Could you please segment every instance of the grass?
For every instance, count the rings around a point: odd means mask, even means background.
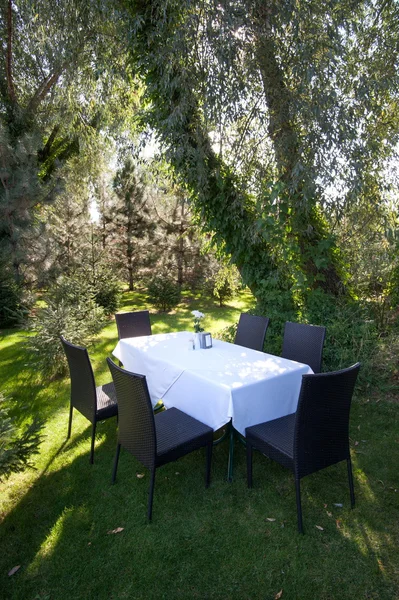
[[[0,342],[1,389],[23,406],[31,406],[46,418],[45,438],[36,461],[37,470],[14,475],[1,487],[0,570],[0,597],[9,600],[108,599],[273,599],[283,589],[282,600],[367,600],[391,600],[399,597],[398,453],[397,404],[392,397],[355,397],[351,418],[351,434],[357,507],[351,511],[344,463],[304,479],[302,484],[305,536],[296,533],[295,491],[291,474],[256,453],[254,459],[254,489],[246,489],[245,450],[238,444],[235,451],[235,479],[230,485],[226,480],[227,443],[214,448],[211,487],[206,491],[203,482],[205,463],[204,452],[195,453],[158,470],[152,524],[145,521],[149,474],[130,456],[122,451],[116,486],[109,485],[116,440],[115,423],[112,419],[98,426],[94,466],[89,466],[90,424],[75,411],[72,438],[66,442],[69,388],[68,379],[38,384],[29,367],[29,359],[24,348],[25,332],[5,331]],[[251,306],[251,297],[245,293],[223,310],[205,298],[186,298],[174,314],[151,314],[154,333],[191,328],[191,309],[206,312],[205,328],[213,333],[237,320],[240,312]],[[110,379],[104,361],[116,344],[116,323],[110,322],[91,354],[98,384]],[[123,310],[143,308],[144,296],[126,293]],[[7,573],[18,564],[21,568],[11,577]],[[120,527],[120,533],[108,533]]]

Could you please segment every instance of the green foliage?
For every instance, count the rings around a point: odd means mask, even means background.
[[[181,295],[180,286],[167,275],[153,277],[148,286],[148,300],[158,309],[165,312],[168,312],[179,304]]]
[[[68,305],[72,305],[76,304],[76,299],[81,296],[95,302],[103,311],[105,315],[110,315],[115,313],[120,305],[122,294],[120,283],[110,265],[99,262],[93,269],[87,264],[76,270],[71,275],[59,278],[56,284],[51,287],[48,294],[50,299],[57,304],[64,300]]]
[[[213,276],[207,279],[206,286],[211,292],[214,298],[218,300],[220,307],[224,306],[227,301],[233,298],[239,287],[239,275],[236,266],[225,263],[221,264]]]
[[[234,484],[226,484],[228,444],[221,444],[214,448],[211,489],[205,491],[202,477],[205,461],[204,453],[193,453],[177,463],[166,466],[155,492],[154,526],[146,524],[145,506],[148,499],[149,474],[132,456],[122,456],[118,488],[109,486],[109,474],[117,437],[114,419],[97,425],[101,442],[96,445],[95,463],[88,482],[90,433],[87,420],[76,414],[70,441],[65,444],[70,385],[57,381],[41,386],[37,410],[47,415],[46,439],[37,458],[38,471],[12,477],[1,487],[2,523],[0,530],[2,596],[11,600],[52,597],[63,600],[71,597],[71,580],[74,597],[107,600],[113,596],[131,598],[162,598],[168,589],[167,598],[195,597],[208,600],[273,598],[283,588],[282,599],[365,600],[391,600],[397,597],[399,556],[397,506],[398,487],[397,450],[397,392],[372,395],[357,391],[351,409],[350,440],[357,507],[351,511],[344,463],[303,479],[303,505],[306,533],[300,538],[296,530],[295,488],[290,471],[269,463],[257,452],[254,457],[254,489],[247,490],[245,448],[235,446]],[[206,329],[214,333],[221,323],[227,324],[252,307],[253,300],[245,292],[246,304],[240,304],[238,295],[227,309],[220,309],[212,299],[187,296],[176,312],[152,314],[153,333],[192,329],[192,307],[206,312]],[[28,353],[21,346],[23,332],[9,332],[1,340],[0,380],[7,381],[7,391],[26,404],[33,390],[24,383],[32,376]],[[97,384],[110,381],[105,359],[118,340],[114,322],[109,322],[91,353]],[[146,309],[146,299],[140,292],[124,293],[125,310]],[[81,569],[82,555],[76,548],[83,548],[90,557],[90,569]],[[390,350],[390,368],[397,368],[398,345]],[[6,576],[14,565],[23,565],[15,576]],[[116,535],[105,535],[119,526],[126,528]],[[184,570],[176,577],[176,564],[184,563]],[[135,556],[134,564],[127,564],[125,556]],[[236,533],[232,552],[232,521]],[[195,539],[195,552],[187,552]],[[306,569],[298,554],[306,556]],[[163,577],[156,577],[161,564]],[[248,564],[254,576],[248,576]],[[268,552],[258,552],[267,545]]]
[[[23,297],[24,293],[22,287],[16,283],[14,279],[10,276],[0,267],[0,328],[13,327],[22,323],[26,317],[28,310],[23,301]]]
[[[18,427],[15,419],[10,415],[11,403],[9,399],[4,398],[4,395],[0,391],[0,481],[8,478],[12,473],[21,472],[28,468],[34,468],[31,461],[32,456],[39,453],[39,446],[43,439],[41,432],[44,423],[40,418],[34,417],[31,422],[21,427]]]
[[[103,221],[108,219],[112,226],[113,247],[114,259],[124,277],[128,280],[129,290],[133,290],[139,271],[149,261],[151,262],[149,241],[153,238],[155,227],[153,216],[150,210],[148,199],[148,191],[146,187],[143,172],[135,161],[130,156],[116,173],[113,181],[114,195],[114,200],[108,209],[109,213],[102,216]]]
[[[114,314],[118,309],[121,303],[122,293],[121,287],[118,280],[115,276],[110,267],[102,266],[96,275],[96,279],[93,286],[94,298],[97,305],[103,308],[105,314],[108,315]]]
[[[228,326],[218,331],[217,338],[224,341],[229,342],[233,344],[237,329],[238,321],[237,322],[237,323]]]
[[[89,283],[82,283],[78,278],[63,278],[49,293],[45,300],[47,305],[37,311],[36,315],[32,320],[31,329],[37,334],[29,338],[28,345],[32,353],[32,362],[35,366],[45,377],[50,379],[63,374],[67,371],[67,363],[60,339],[61,335],[72,343],[83,346],[90,345],[105,323],[105,318],[103,309],[97,305],[94,299],[92,290]]]
[[[271,319],[266,338],[266,352],[277,355],[281,354],[282,344],[285,322],[290,321],[307,323],[326,327],[326,337],[323,355],[322,371],[330,371],[347,367],[358,361],[362,362],[362,367],[359,378],[360,385],[366,385],[376,381],[374,366],[379,349],[381,333],[378,328],[378,324],[374,317],[372,304],[366,302],[352,301],[347,298],[336,299],[321,290],[313,290],[300,302],[301,308],[295,308],[286,303],[284,306],[283,295],[269,295],[269,302],[258,306],[258,311]],[[382,378],[380,370],[380,383],[390,375],[386,373]]]
[[[372,365],[378,348],[380,335],[370,305],[345,299],[335,300],[320,291],[312,293],[307,302],[306,309],[301,316],[308,322],[319,325],[324,325],[327,329],[323,363],[323,371],[335,370],[349,366],[357,361],[361,361],[363,366],[359,381],[369,380],[372,375]]]

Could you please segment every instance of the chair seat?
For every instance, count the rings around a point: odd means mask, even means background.
[[[293,450],[296,412],[289,415],[253,426],[246,428],[246,437],[249,442],[254,444],[260,451],[288,467],[293,468],[294,448]],[[278,457],[279,453],[283,456]]]
[[[175,408],[171,408],[155,415],[155,423],[157,442],[157,455],[160,459],[164,455],[173,453],[176,450],[176,457],[181,456],[204,444],[204,440],[208,439],[213,440],[213,429],[198,420]]]
[[[118,415],[118,408],[115,389],[113,381],[109,383],[96,387],[97,403],[97,409],[96,414],[97,418],[101,419],[105,419],[114,416]]]

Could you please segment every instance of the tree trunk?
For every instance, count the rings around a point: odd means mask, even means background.
[[[147,91],[152,103],[152,114],[149,118],[151,126],[156,129],[168,148],[168,158],[193,195],[197,213],[205,231],[212,232],[214,241],[237,266],[245,284],[249,287],[256,298],[264,301],[269,285],[277,287],[283,285],[288,288],[283,270],[279,272],[273,246],[263,236],[252,198],[242,188],[239,181],[232,172],[214,152],[211,141],[203,121],[201,107],[191,84],[192,72],[184,67],[185,51],[184,46],[177,55],[165,52],[165,46],[169,47],[174,28],[180,25],[179,5],[161,4],[155,0],[136,0],[132,5],[134,9],[134,18],[142,24],[134,36],[132,51],[134,57],[140,56],[137,66],[148,86]],[[165,81],[166,73],[169,80]]]
[[[129,207],[130,201],[128,201],[127,206],[127,216],[128,214],[126,233],[126,252],[128,275],[129,291],[133,291],[134,284],[133,277],[133,256],[134,252],[133,233],[133,224],[130,215]]]
[[[130,262],[128,266],[128,273],[129,291],[133,291],[134,287],[133,266],[134,265]]]
[[[292,225],[292,230],[299,248],[302,268],[307,276],[309,284],[313,287],[320,287],[335,296],[344,293],[344,286],[340,272],[336,249],[328,244],[321,250],[320,242],[327,239],[329,232],[317,205],[316,186],[310,171],[312,165],[306,164],[301,154],[301,142],[295,123],[295,115],[291,93],[286,85],[281,67],[277,60],[277,53],[271,23],[271,2],[261,1],[249,4],[252,9],[252,22],[254,27],[256,60],[262,79],[264,94],[269,113],[269,134],[273,144],[279,177],[284,185],[282,195],[291,209],[290,217]],[[319,258],[323,259],[325,266],[321,267],[314,262]],[[295,173],[302,173],[297,177]]]
[[[181,220],[179,230],[179,236],[177,254],[178,281],[178,285],[181,287],[184,281],[184,275],[183,271],[184,265],[184,253],[185,249],[184,244],[184,240],[183,236],[185,231],[184,214],[185,201],[183,198],[181,205]]]

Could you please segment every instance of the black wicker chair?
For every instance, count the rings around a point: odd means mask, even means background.
[[[206,487],[209,487],[213,439],[213,429],[176,408],[172,408],[154,415],[145,376],[132,373],[117,366],[111,359],[106,358],[114,381],[119,409],[118,441],[111,483],[115,482],[121,445],[125,448],[150,471],[150,485],[148,505],[148,519],[151,520],[156,469],[202,447],[207,446],[206,475]]]
[[[118,332],[118,338],[121,339],[132,337],[147,336],[152,334],[149,312],[148,310],[134,312],[120,313],[115,314],[115,316]]]
[[[293,472],[295,479],[298,522],[298,531],[303,533],[302,513],[300,491],[300,479],[312,473],[344,460],[347,460],[351,505],[353,509],[355,501],[349,443],[349,417],[351,400],[360,366],[358,362],[351,367],[337,372],[303,375],[297,410],[296,413],[267,422],[246,428],[247,452],[247,471],[248,487],[252,487],[252,449],[255,448],[271,459],[276,461]]]
[[[309,365],[315,374],[321,372],[322,355],[326,331],[325,327],[290,322],[286,322],[283,341],[282,357]]]
[[[263,347],[266,334],[269,323],[269,318],[260,316],[251,315],[246,313],[241,313],[235,337],[234,344],[259,351],[263,351]]]
[[[111,382],[101,386],[96,387],[92,368],[88,353],[86,348],[74,345],[61,337],[62,344],[66,355],[69,367],[71,383],[70,408],[68,431],[67,440],[71,435],[73,408],[75,408],[89,420],[92,424],[92,433],[90,459],[90,463],[93,464],[94,456],[94,447],[96,428],[97,422],[118,415],[118,409],[114,384]]]

